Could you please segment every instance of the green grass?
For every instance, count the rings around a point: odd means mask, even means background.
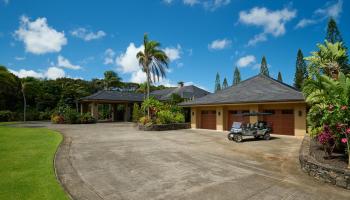
[[[58,146],[62,140],[62,136],[58,133],[47,129],[37,128],[24,128],[0,126],[0,199],[4,199],[8,200],[15,199],[31,199],[36,200],[43,199],[47,200],[54,199],[68,199],[63,189],[58,182],[55,176],[53,164],[54,155]]]

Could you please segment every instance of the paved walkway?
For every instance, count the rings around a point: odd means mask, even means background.
[[[195,199],[308,199],[350,199],[350,191],[319,182],[303,173],[299,168],[298,153],[301,139],[284,136],[278,136],[269,141],[259,141],[249,140],[243,143],[235,143],[227,140],[225,133],[205,130],[188,130],[157,132],[139,132],[132,124],[122,123],[102,123],[89,125],[45,125],[64,134],[65,140],[58,152],[56,159],[56,165],[58,176],[65,188],[74,199]]]

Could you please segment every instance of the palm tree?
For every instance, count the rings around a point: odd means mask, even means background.
[[[143,93],[144,94],[144,98],[146,98],[147,87],[147,83],[146,82],[144,83],[140,83],[139,86],[136,91],[138,93]]]
[[[159,81],[160,77],[164,78],[166,75],[166,70],[168,67],[169,59],[165,52],[158,48],[162,45],[159,42],[151,40],[148,39],[148,35],[144,33],[144,37],[143,46],[144,50],[143,51],[139,51],[136,56],[138,60],[139,64],[142,68],[143,72],[147,73],[146,74],[147,80],[147,99],[149,99],[150,93],[150,84],[152,83],[152,79],[153,77],[153,82]]]
[[[104,77],[103,82],[104,88],[105,90],[109,90],[110,88],[118,86],[120,83],[121,79],[116,72],[109,70],[110,71],[105,71],[104,73]]]
[[[304,59],[310,62],[310,64],[308,69],[309,71],[309,76],[312,76],[311,77],[316,74],[322,73],[334,79],[338,79],[339,72],[341,72],[343,67],[341,63],[347,57],[346,54],[346,50],[342,47],[342,43],[336,42],[338,43],[331,43],[325,40],[325,44],[319,44],[317,45],[319,49],[318,51],[312,52],[312,56],[311,56]]]
[[[27,105],[25,92],[26,88],[29,84],[29,82],[28,82],[24,79],[22,79],[21,82],[21,90],[23,98],[23,120],[25,123],[26,119],[26,111]]]

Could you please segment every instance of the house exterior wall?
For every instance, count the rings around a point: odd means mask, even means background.
[[[281,102],[276,102],[272,103],[264,103],[233,105],[223,105],[201,106],[195,106],[191,107],[191,128],[197,129],[201,127],[201,111],[206,110],[216,110],[216,130],[221,131],[227,130],[228,114],[229,110],[248,110],[251,112],[262,112],[263,110],[274,109],[292,109],[294,112],[294,136],[304,136],[306,133],[306,103],[302,102],[291,103]],[[258,116],[250,116],[249,119],[250,123],[254,123],[258,121]]]

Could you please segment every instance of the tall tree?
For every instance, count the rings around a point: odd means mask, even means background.
[[[280,82],[283,82],[282,75],[280,71],[278,73],[278,79],[276,79]]]
[[[260,74],[262,74],[268,76],[269,76],[269,70],[267,64],[266,57],[264,56],[263,55],[261,63]]]
[[[226,77],[225,77],[222,85],[222,89],[226,89],[228,87],[228,83]]]
[[[115,72],[111,70],[107,71],[104,72],[104,77],[103,81],[104,87],[105,90],[109,90],[113,87],[118,87],[116,86],[120,85],[121,79],[116,72]]]
[[[346,45],[345,45],[341,35],[340,30],[339,30],[335,20],[331,17],[329,20],[327,27],[327,31],[325,40],[333,44],[337,43],[338,42],[340,43],[342,48],[346,50],[345,51],[346,56],[341,60],[339,60],[339,63],[341,71],[346,74],[350,72],[350,66],[348,62],[349,62],[347,49]]]
[[[220,76],[218,72],[216,75],[215,86],[214,92],[215,91],[216,92],[220,90],[221,90],[221,85]]]
[[[317,45],[319,49],[318,51],[312,52],[312,56],[305,58],[305,60],[309,61],[308,71],[308,75],[309,77],[313,77],[321,72],[322,73],[334,79],[338,79],[338,76],[342,69],[341,68],[341,63],[347,55],[346,54],[346,50],[340,45],[342,44],[338,42],[333,44],[327,41],[325,41],[325,45],[323,44],[319,44]]]
[[[154,82],[158,81],[161,76],[162,78],[166,76],[166,70],[168,67],[169,59],[165,52],[164,51],[160,49],[161,44],[159,42],[151,40],[148,39],[148,35],[144,34],[143,44],[144,48],[143,51],[139,51],[136,56],[138,60],[139,64],[142,68],[143,72],[146,73],[147,87],[147,98],[149,98],[150,90],[150,85],[152,82],[152,77]]]
[[[241,80],[240,72],[238,68],[239,67],[235,67],[233,81],[233,85],[237,85]]]
[[[296,68],[294,80],[294,87],[300,90],[302,89],[303,83],[304,81],[307,77],[307,66],[305,62],[303,54],[300,48],[297,53],[296,66]]]
[[[338,28],[335,20],[331,17],[328,22],[327,29],[326,37],[325,39],[329,42],[334,43],[339,42],[343,42],[343,40],[340,32]]]
[[[148,35],[144,33],[143,46],[144,49],[138,52],[136,56],[141,67],[143,72],[146,73],[147,89],[147,99],[149,99],[150,95],[150,86],[152,82],[152,76],[153,78],[153,82],[159,81],[159,78],[162,77],[162,78],[166,76],[166,70],[168,67],[169,59],[165,52],[164,51],[160,49],[161,44],[159,42],[151,40],[148,39]],[[150,111],[148,108],[148,116],[150,116]]]

